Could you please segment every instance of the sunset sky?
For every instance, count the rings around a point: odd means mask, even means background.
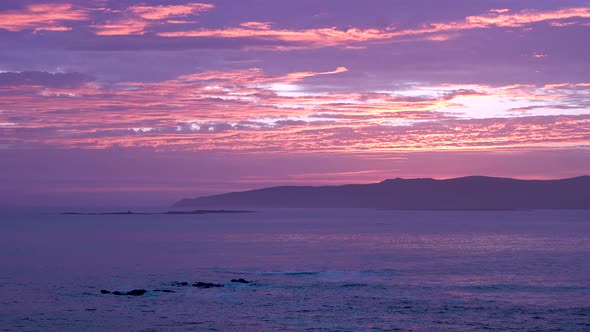
[[[479,175],[545,179],[590,174],[590,0],[220,0],[207,2],[106,0],[53,1],[7,0],[0,2],[0,206],[91,204],[170,204],[179,198],[284,184],[328,184],[376,182],[394,177],[449,177]]]

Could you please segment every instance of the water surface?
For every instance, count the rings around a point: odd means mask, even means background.
[[[371,330],[432,331],[590,331],[590,211],[394,211],[355,209],[277,209],[248,214],[214,215],[61,215],[53,213],[2,213],[0,220],[0,329],[7,331],[100,331],[307,330],[362,331]],[[175,290],[169,294],[151,292],[141,297],[101,295],[99,289],[128,291],[135,288]],[[175,281],[198,281],[224,283],[224,288],[205,289],[172,286]],[[231,279],[241,277],[255,282],[247,285],[229,283]]]

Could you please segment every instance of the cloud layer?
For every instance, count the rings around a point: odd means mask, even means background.
[[[400,1],[377,0],[362,5],[353,0],[245,1],[85,1],[40,1],[0,2],[0,153],[16,157],[29,151],[44,151],[55,168],[64,166],[55,155],[64,148],[76,156],[140,154],[144,161],[164,155],[193,155],[205,164],[226,158],[238,164],[254,159],[269,161],[265,169],[248,166],[249,171],[230,179],[232,183],[284,183],[364,181],[399,175],[429,175],[427,170],[412,174],[418,163],[431,164],[433,176],[465,175],[487,170],[483,165],[499,160],[508,162],[497,175],[526,175],[517,159],[500,156],[531,156],[552,167],[534,172],[536,176],[554,177],[586,171],[582,166],[571,169],[553,159],[562,157],[588,161],[590,142],[590,44],[585,42],[590,31],[590,8],[587,1],[522,0],[518,1],[426,0]],[[288,164],[300,167],[285,173],[268,171]],[[26,175],[23,167],[14,166],[6,176]],[[332,156],[341,165],[323,169]],[[396,168],[383,167],[382,160],[395,160]],[[462,161],[454,167],[444,156]],[[288,163],[279,160],[282,155],[294,156]],[[462,155],[473,156],[468,167]]]

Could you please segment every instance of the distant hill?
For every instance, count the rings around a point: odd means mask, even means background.
[[[523,180],[477,176],[471,176],[444,180],[437,180],[428,178],[412,179],[390,179],[379,183],[332,186],[284,186],[180,200],[173,206],[179,208],[361,208],[373,208],[415,210],[500,210],[523,209],[590,209],[590,176],[556,180]]]

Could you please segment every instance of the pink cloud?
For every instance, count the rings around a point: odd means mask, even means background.
[[[540,87],[525,85],[498,87],[482,85],[448,84],[429,86],[410,86],[390,92],[320,92],[306,86],[306,79],[326,75],[338,75],[347,71],[343,66],[331,71],[315,72],[295,72],[271,76],[258,69],[226,71],[209,71],[181,76],[173,80],[150,83],[132,82],[104,85],[83,81],[75,86],[50,83],[66,76],[30,75],[5,75],[7,80],[0,88],[0,109],[8,110],[0,114],[0,123],[12,123],[0,130],[10,131],[8,144],[45,144],[63,147],[96,148],[144,146],[164,150],[223,150],[234,153],[254,153],[265,151],[358,153],[364,151],[378,152],[405,151],[514,149],[544,147],[570,147],[590,145],[590,116],[586,111],[590,101],[586,94],[571,92],[589,89],[587,84],[557,84]],[[298,93],[284,93],[281,85],[287,85]],[[44,84],[30,84],[32,78]]]
[[[486,27],[490,26],[509,27],[520,27],[524,25],[539,22],[559,20],[575,18],[590,18],[590,8],[584,7],[578,8],[571,8],[549,11],[544,11],[526,10],[516,13],[507,14],[503,12],[479,16],[470,16],[466,18],[467,23],[476,27]]]
[[[320,72],[295,72],[280,76],[269,76],[264,74],[261,69],[253,68],[245,70],[229,71],[209,71],[200,73],[178,76],[179,81],[208,81],[212,80],[218,82],[226,82],[232,86],[237,84],[246,85],[269,83],[293,83],[301,80],[305,78],[323,75],[332,75],[349,71],[346,67],[339,67],[332,71]]]
[[[97,35],[131,35],[144,34],[148,27],[156,25],[193,23],[195,22],[178,20],[175,18],[185,17],[191,15],[196,15],[214,8],[213,4],[193,3],[181,5],[161,5],[155,6],[139,5],[130,7],[120,13],[116,13],[112,19],[105,22],[91,25],[95,30]]]
[[[240,24],[240,26],[248,28],[257,29],[266,30],[271,28],[272,24],[271,22],[244,22]]]
[[[100,24],[92,25],[90,26],[96,30],[96,35],[112,36],[113,35],[128,35],[141,34],[145,33],[145,30],[149,23],[143,20],[139,20],[134,18],[126,18],[112,21],[108,21]]]
[[[506,13],[510,11],[510,9],[504,8],[500,9],[490,9],[490,12],[497,13]]]
[[[51,31],[58,32],[69,31],[73,29],[71,27],[61,26],[49,26],[45,27],[35,28],[34,32],[45,31]]]
[[[349,43],[363,42],[367,41],[388,39],[394,36],[384,30],[374,29],[364,29],[352,28],[345,30],[340,30],[336,28],[323,28],[299,30],[277,29],[276,30],[270,29],[269,25],[252,24],[252,22],[242,23],[243,27],[236,28],[216,29],[204,29],[184,31],[166,32],[157,33],[164,37],[201,37],[224,38],[257,38],[265,40],[274,40],[295,43],[299,43],[317,47],[343,45]]]
[[[197,14],[214,9],[214,4],[192,3],[188,3],[181,5],[163,5],[153,6],[139,5],[130,7],[129,10],[142,18],[148,20],[161,20],[173,17],[179,17]]]
[[[28,5],[24,10],[13,10],[0,12],[0,29],[12,31],[19,31],[28,29],[37,30],[65,31],[70,29],[62,25],[64,22],[73,21],[85,21],[89,19],[89,12],[84,9],[75,9],[72,4],[36,4],[34,5]]]
[[[294,30],[288,29],[273,29],[270,22],[244,22],[238,27],[219,29],[210,29],[204,28],[193,30],[171,31],[158,33],[159,36],[167,37],[226,38],[252,38],[264,40],[270,40],[293,43],[291,46],[265,46],[276,50],[303,47],[320,47],[339,46],[356,47],[350,44],[385,40],[394,41],[417,37],[427,40],[439,42],[458,37],[455,33],[468,30],[496,27],[522,27],[530,24],[549,21],[552,26],[559,27],[575,24],[576,22],[560,23],[560,20],[566,20],[574,18],[590,18],[590,8],[581,7],[547,11],[524,10],[519,12],[511,12],[506,9],[494,9],[484,15],[468,16],[463,21],[437,22],[426,24],[418,28],[402,30],[396,30],[391,28],[379,29],[369,29],[349,28],[344,30],[333,27]]]
[[[553,21],[549,23],[551,24],[549,25],[556,27],[564,27],[569,26],[578,25],[581,23],[573,21],[565,22]]]
[[[458,37],[457,33],[468,30],[495,27],[523,27],[534,23],[547,22],[555,27],[561,27],[578,24],[588,24],[584,22],[570,21],[574,19],[590,19],[590,7],[578,7],[545,11],[525,10],[517,12],[512,12],[506,9],[493,9],[482,15],[467,16],[464,21],[438,22],[427,23],[420,27],[412,29],[398,30],[390,28],[376,28],[364,29],[352,27],[347,29],[340,29],[333,27],[302,29],[278,29],[272,27],[272,23],[251,21],[242,23],[237,27],[218,29],[203,28],[190,30],[158,32],[158,36],[169,37],[250,38],[289,43],[293,45],[267,46],[278,50],[302,47],[323,47],[330,46],[361,47],[354,44],[378,41],[398,41],[410,38],[418,38],[437,42],[441,42]],[[124,10],[98,9],[109,16],[106,21],[95,22],[89,25],[99,35],[125,35],[144,34],[149,27],[159,25],[195,24],[195,21],[180,19],[192,15],[198,15],[214,8],[214,4],[200,3],[188,3],[177,5],[135,5]],[[91,9],[75,8],[70,4],[39,4],[27,6],[25,9],[0,12],[0,28],[12,31],[20,31],[25,29],[55,31],[67,31],[72,29],[63,23],[70,21],[91,21]]]

